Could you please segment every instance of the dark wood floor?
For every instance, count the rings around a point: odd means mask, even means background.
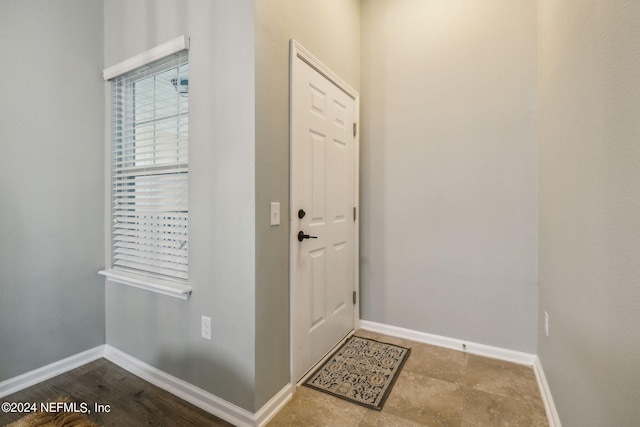
[[[35,402],[39,406],[41,402],[52,401],[61,397],[68,397],[71,402],[86,402],[92,410],[95,403],[110,405],[110,413],[97,413],[93,411],[89,416],[92,421],[103,426],[116,426],[120,427],[149,425],[154,426],[230,426],[232,425],[171,394],[147,382],[110,362],[105,359],[100,359],[46,381],[0,399],[0,402]],[[0,411],[0,425],[4,425],[21,418],[25,414],[7,414]]]

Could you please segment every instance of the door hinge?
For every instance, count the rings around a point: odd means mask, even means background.
[[[353,291],[353,304],[356,305],[357,301],[357,295],[356,291]]]
[[[354,121],[353,126],[353,136],[355,137],[357,133],[357,125]]]
[[[353,209],[353,220],[356,221],[357,217],[356,208],[355,206]]]

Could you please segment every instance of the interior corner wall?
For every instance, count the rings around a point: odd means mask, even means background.
[[[549,336],[540,327],[538,353],[563,426],[637,426],[640,419],[640,285],[640,120],[640,40],[638,33],[640,18],[640,2],[585,0],[539,0],[540,174],[540,250],[539,255],[540,315],[549,314]]]
[[[189,281],[193,289],[191,299],[184,301],[114,283],[106,284],[106,339],[107,343],[163,371],[182,379],[246,410],[254,411],[255,378],[255,99],[254,4],[253,0],[231,1],[170,0],[135,2],[125,0],[105,0],[105,65],[109,66],[184,34],[190,37],[189,68],[189,150],[190,166],[189,189]],[[212,318],[212,341],[200,337],[201,315]]]
[[[537,194],[536,1],[524,0],[463,0],[441,1],[405,0],[362,1],[361,208],[361,290],[362,319],[474,342],[531,353],[536,353],[537,297]]]
[[[103,180],[103,131],[104,99],[101,73],[103,66],[103,6],[101,1],[3,0],[0,4],[0,51],[3,57],[2,76],[0,80],[0,144],[2,151],[0,164],[0,382],[95,347],[104,344],[104,287],[96,272],[103,267],[104,253],[103,220],[104,185]]]
[[[289,57],[289,39],[294,38],[352,86],[360,89],[360,0],[256,0],[256,241],[256,348],[258,352],[256,371],[256,410],[290,381],[289,292]],[[269,202],[281,202],[281,225],[269,226]]]

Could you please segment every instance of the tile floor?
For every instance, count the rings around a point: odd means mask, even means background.
[[[549,425],[532,367],[505,362],[361,330],[356,335],[411,348],[411,352],[381,412],[372,410],[303,386],[299,387],[293,398],[269,423],[268,427],[286,426],[371,427],[403,426],[458,427],[540,427]]]

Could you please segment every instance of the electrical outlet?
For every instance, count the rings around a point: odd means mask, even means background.
[[[545,325],[544,323],[545,330],[545,334],[548,338],[549,334],[549,317],[548,312],[545,311],[544,313],[545,317]]]
[[[201,337],[208,340],[211,340],[211,317],[201,316]]]

